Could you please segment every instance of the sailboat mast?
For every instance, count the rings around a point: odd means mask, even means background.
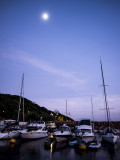
[[[93,109],[93,105],[92,98],[91,96],[91,100],[92,110],[92,115],[93,121],[94,123],[94,118]]]
[[[66,122],[67,120],[67,98],[66,100]]]
[[[104,77],[103,72],[102,63],[100,59],[101,68],[102,78],[104,92],[105,103],[107,116],[108,124],[109,126],[109,112],[107,100],[106,91]]]
[[[25,121],[24,118],[24,72],[23,75],[22,83],[23,93],[23,123]]]
[[[18,119],[17,120],[19,124],[20,111],[21,109],[20,108],[21,104],[22,92],[23,94],[23,114],[24,112],[24,93],[23,89],[24,77],[24,73],[22,77],[22,82],[20,96],[19,106],[18,113]],[[24,119],[24,113],[23,115],[23,121]]]

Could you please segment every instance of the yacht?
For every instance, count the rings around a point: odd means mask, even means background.
[[[95,138],[95,136],[92,128],[91,121],[88,119],[83,119],[82,121],[81,119],[79,126],[76,126],[77,130],[77,137],[80,137],[82,141],[89,142],[93,141]]]
[[[58,128],[59,129],[54,132],[54,136],[56,137],[56,141],[59,142],[64,142],[68,140],[72,135],[70,127],[65,124],[64,124]]]
[[[22,130],[20,133],[22,139],[37,139],[47,137],[48,135],[45,124],[45,122],[38,122],[34,123],[30,123],[26,128],[27,129]]]

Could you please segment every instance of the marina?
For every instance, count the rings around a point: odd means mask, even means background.
[[[99,160],[103,159],[110,160],[119,160],[120,156],[120,135],[118,131],[117,135],[118,137],[116,142],[115,143],[111,143],[104,141],[103,140],[102,135],[103,137],[104,129],[102,133],[98,131],[94,133],[93,126],[95,126],[90,124],[92,124],[90,120],[86,119],[79,121],[79,125],[74,126],[74,130],[72,126],[70,127],[71,122],[66,124],[65,123],[61,124],[57,125],[59,124],[52,122],[57,126],[56,130],[50,130],[46,126],[45,121],[41,122],[31,123],[27,125],[22,129],[21,129],[17,126],[18,127],[15,126],[17,132],[19,132],[19,136],[15,137],[15,136],[7,138],[2,139],[1,137],[0,142],[0,159],[3,160],[30,160],[35,159],[35,160],[39,159],[44,160],[58,160],[62,159],[75,160],[81,159],[82,160]],[[92,127],[92,131],[90,127],[90,131],[94,134],[94,139],[90,140],[89,137],[88,131],[89,131],[87,126],[87,130],[78,130],[82,127],[77,127],[83,125],[83,129],[85,125],[86,124],[91,127]],[[41,137],[41,132],[39,128],[46,128],[44,132],[48,134],[46,135]],[[84,135],[88,136],[87,139],[84,140],[82,136],[80,135]],[[27,134],[27,138],[23,137],[22,134],[23,133]],[[11,133],[13,128],[13,124],[12,127],[8,127],[11,128]],[[9,133],[8,129],[7,128],[7,133]]]
[[[99,1],[91,0],[35,0],[37,1],[29,0],[0,0],[0,67],[1,71],[0,86],[0,160],[120,160],[120,68],[120,20],[120,0],[110,0]]]
[[[64,160],[66,159],[71,160],[75,159],[76,160],[80,159],[83,160],[91,159],[92,160],[100,160],[104,158],[104,159],[109,160],[119,160],[120,156],[120,138],[119,138],[117,143],[113,145],[108,143],[102,143],[101,147],[97,150],[92,150],[88,149],[84,150],[77,149],[68,145],[66,142],[61,143],[57,143],[56,147],[53,147],[51,144],[50,148],[47,148],[47,150],[44,146],[46,139],[47,138],[42,138],[44,139],[33,140],[27,141],[23,141],[20,139],[16,139],[16,143],[10,143],[10,141],[8,140],[0,140],[0,159],[3,160],[17,160],[15,159],[24,160],[30,160],[35,159],[35,160],[39,159],[44,160],[58,160],[62,159]]]
[[[19,103],[18,116],[17,121],[12,120],[8,120],[1,123],[0,140],[0,159],[7,160],[12,160],[16,159],[21,160],[39,159],[44,160],[62,160],[66,159],[71,160],[75,160],[79,159],[84,160],[99,160],[103,159],[110,160],[118,160],[120,157],[120,130],[119,125],[114,125],[110,121],[110,111],[108,107],[104,80],[102,64],[100,60],[101,66],[102,78],[103,82],[104,94],[106,109],[105,107],[107,117],[107,121],[102,124],[101,122],[99,123],[95,122],[93,116],[93,122],[89,119],[82,119],[76,122],[71,119],[68,120],[67,107],[67,99],[66,102],[66,116],[64,116],[64,122],[63,120],[45,122],[41,116],[38,116],[40,120],[34,121],[25,122],[24,101],[24,73],[22,79],[21,91]],[[20,122],[20,111],[22,107],[22,122]],[[55,118],[59,115],[58,110],[55,114]],[[53,113],[48,112],[53,119]],[[93,115],[93,104],[92,106],[92,117]],[[21,103],[23,100],[23,105],[21,108]],[[38,114],[38,106],[36,106],[37,112]],[[30,111],[26,113],[28,117]],[[91,101],[92,104],[92,98]],[[45,112],[46,114],[46,109]]]

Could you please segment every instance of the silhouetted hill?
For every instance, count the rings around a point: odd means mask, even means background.
[[[20,97],[16,95],[2,94],[0,94],[0,120],[7,119],[13,119],[17,120],[19,104],[19,101]],[[55,114],[55,113],[51,111],[46,109],[45,107],[41,107],[35,103],[25,98],[24,99],[24,109],[25,121],[36,121],[40,119],[40,117],[43,117],[43,120],[46,121],[55,120]],[[23,103],[21,100],[20,120],[21,122],[22,120],[22,119],[23,113],[22,115],[23,110],[22,103]],[[62,116],[65,121],[65,116],[61,114],[58,115],[61,116]],[[54,116],[51,116],[51,112],[54,115]],[[58,116],[56,117],[57,119],[58,117]],[[70,119],[69,117],[68,119]]]

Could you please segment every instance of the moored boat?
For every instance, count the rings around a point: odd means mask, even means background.
[[[104,142],[105,141],[110,143],[114,143],[113,144],[117,142],[118,136],[111,133],[107,133],[107,134],[102,136]]]
[[[30,123],[26,128],[27,129],[22,130],[20,136],[21,134],[21,138],[24,139],[34,139],[43,138],[48,136],[47,130],[45,128],[45,122],[39,123],[41,122],[37,123],[38,122],[34,123]]]
[[[17,138],[19,136],[19,132],[17,131],[13,131],[15,130],[11,131],[5,131],[0,133],[0,140],[3,139]]]
[[[68,140],[71,136],[72,135],[70,127],[65,124],[63,124],[63,125],[59,127],[57,131],[54,132],[54,136],[56,137],[57,142],[61,142],[62,141],[63,142]]]
[[[116,134],[115,130],[110,127],[110,108],[108,108],[107,96],[106,95],[106,90],[105,85],[106,87],[103,74],[102,62],[100,60],[101,67],[102,79],[104,91],[104,95],[106,108],[105,107],[107,117],[108,125],[108,126],[104,131],[102,137],[103,141],[105,141],[113,144],[117,142],[118,136]]]
[[[82,138],[81,139],[81,140],[86,142],[90,142],[94,140],[95,138],[95,136],[92,128],[91,121],[88,119],[83,119],[82,121],[81,119],[79,126],[76,126],[78,132],[77,136]]]
[[[118,136],[115,131],[115,130],[110,128],[110,127],[106,128],[105,129],[102,136],[102,140],[113,144],[117,142]]]

